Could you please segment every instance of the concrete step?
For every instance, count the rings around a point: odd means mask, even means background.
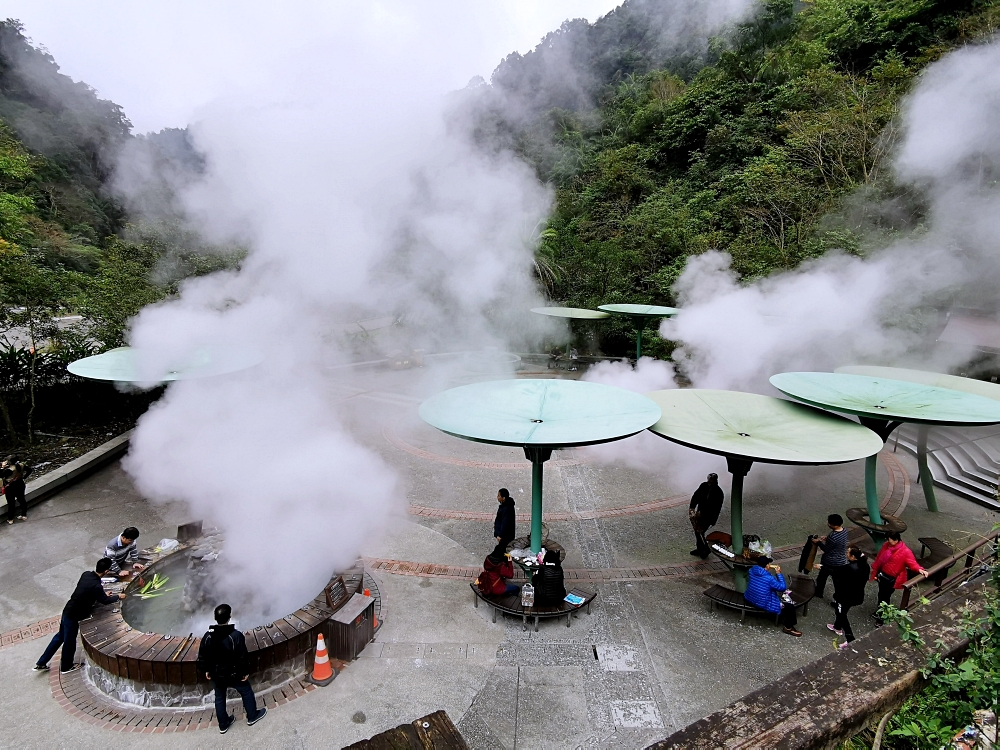
[[[998,479],[1000,472],[1000,434],[993,428],[986,430],[962,430],[955,428],[932,428],[928,436],[928,466],[934,484],[962,497],[994,510],[1000,509],[996,496]],[[897,430],[893,444],[913,455],[917,453],[917,427],[913,425],[904,425]]]

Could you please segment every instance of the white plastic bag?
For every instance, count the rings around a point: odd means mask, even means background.
[[[159,552],[168,552],[180,546],[178,540],[165,538],[160,540],[155,550]]]

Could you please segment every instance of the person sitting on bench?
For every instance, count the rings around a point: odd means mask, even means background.
[[[560,604],[567,594],[564,584],[564,575],[561,565],[559,552],[552,550],[547,550],[543,560],[543,563],[533,577],[533,583],[535,590],[535,606],[555,606]]]
[[[779,622],[783,627],[783,633],[797,637],[803,634],[796,629],[797,619],[795,606],[784,596],[789,591],[779,565],[772,564],[771,558],[759,557],[756,565],[749,570],[749,579],[744,597],[747,602],[761,609],[777,615]]]
[[[484,570],[475,581],[480,592],[485,595],[501,595],[518,593],[521,589],[516,585],[506,581],[514,576],[512,560],[508,556],[499,554],[494,550],[484,561]]]
[[[127,527],[123,532],[108,543],[103,556],[111,561],[110,572],[127,578],[131,573],[127,566],[131,565],[134,570],[141,570],[145,567],[138,562],[138,553],[136,542],[140,532],[134,527]]]

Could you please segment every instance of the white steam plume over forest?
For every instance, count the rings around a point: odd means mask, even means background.
[[[674,356],[698,387],[769,391],[767,377],[780,371],[829,370],[841,365],[864,363],[906,366],[943,371],[968,363],[972,350],[934,345],[934,317],[951,306],[991,308],[996,305],[1000,268],[1000,216],[996,181],[1000,164],[1000,49],[994,43],[958,50],[928,68],[905,103],[901,117],[902,136],[894,160],[896,180],[923,195],[929,208],[919,230],[864,259],[835,253],[791,271],[743,286],[732,275],[727,254],[714,251],[691,259],[675,288],[684,314],[661,325],[661,334],[682,344]]]
[[[449,37],[463,32],[444,19],[469,16],[469,6],[441,2],[417,8],[402,3],[352,4],[328,38],[297,46],[291,37],[268,79],[245,83],[204,109],[190,128],[190,139],[205,161],[202,177],[173,184],[174,198],[191,227],[210,242],[244,244],[250,251],[240,270],[186,281],[178,298],[145,309],[132,324],[130,344],[166,355],[206,343],[258,347],[266,356],[261,366],[232,376],[174,383],[138,425],[125,466],[142,492],[155,501],[179,500],[225,531],[224,589],[245,627],[292,611],[319,592],[332,569],[349,564],[404,501],[396,474],[375,453],[359,444],[340,423],[329,391],[327,367],[351,358],[330,331],[338,324],[374,315],[402,316],[399,347],[429,350],[529,346],[538,342],[544,324],[525,312],[542,301],[533,276],[533,245],[551,205],[551,192],[524,163],[505,150],[483,150],[473,144],[470,110],[459,94],[445,94],[441,72],[451,65]],[[156,164],[135,151],[123,160],[118,183],[142,205],[145,189],[171,176],[144,172]],[[677,9],[677,19],[701,10],[695,4]]]

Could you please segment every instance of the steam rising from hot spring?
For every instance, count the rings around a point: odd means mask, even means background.
[[[185,351],[202,344],[239,345],[263,352],[263,364],[239,374],[174,383],[138,425],[125,466],[142,493],[154,500],[184,500],[192,512],[223,529],[227,544],[218,565],[224,584],[218,594],[233,604],[244,628],[293,611],[316,595],[334,569],[351,564],[406,501],[393,469],[346,431],[331,402],[328,365],[348,361],[336,335],[337,325],[375,315],[401,317],[404,347],[437,350],[528,344],[534,334],[520,313],[542,303],[532,276],[533,241],[552,199],[527,166],[506,153],[483,155],[469,141],[469,124],[458,118],[438,81],[447,29],[428,29],[416,13],[386,19],[359,5],[352,20],[321,48],[293,49],[271,80],[206,109],[190,131],[207,164],[204,178],[179,188],[184,210],[202,235],[217,241],[240,241],[251,249],[240,270],[186,281],[177,298],[144,310],[133,323],[130,344],[163,352]]]
[[[864,259],[835,253],[788,272],[746,285],[738,284],[725,253],[711,252],[691,259],[675,288],[683,314],[660,325],[662,335],[682,344],[674,356],[697,386],[771,392],[766,380],[771,374],[791,370],[828,370],[844,364],[871,363],[943,371],[966,364],[973,354],[970,348],[936,346],[934,339],[940,319],[951,306],[996,310],[996,291],[1000,278],[1000,196],[996,179],[1000,169],[1000,50],[996,43],[957,50],[927,68],[904,104],[901,119],[903,137],[897,147],[894,166],[897,180],[924,195],[930,207],[921,231]]]

